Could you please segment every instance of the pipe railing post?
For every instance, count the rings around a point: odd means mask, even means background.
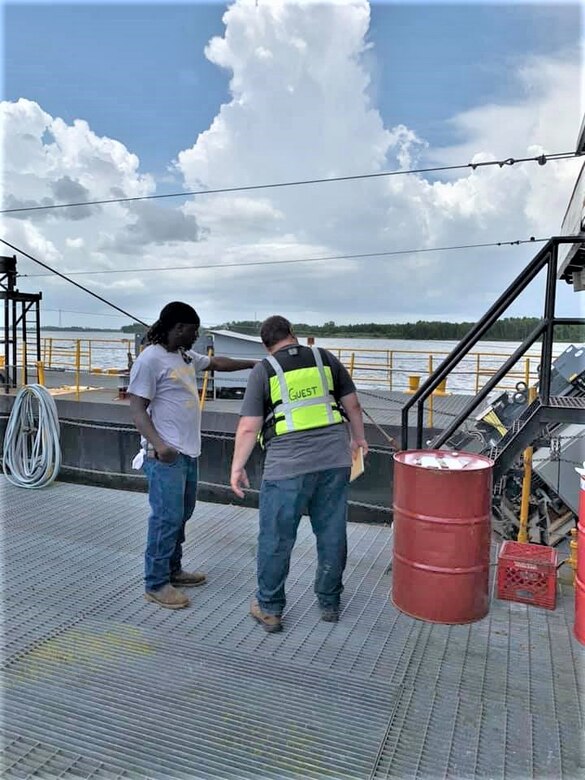
[[[539,394],[543,405],[548,405],[550,396],[550,383],[552,367],[553,342],[554,338],[555,297],[557,278],[557,246],[554,244],[548,259],[544,313],[544,320],[546,325],[543,337],[541,355],[541,367],[539,389]]]
[[[532,465],[533,447],[529,446],[524,451],[523,457],[524,471],[522,486],[521,501],[521,505],[517,541],[521,543],[528,543],[528,522],[529,508],[531,489]]]
[[[569,556],[567,561],[571,569],[571,580],[574,585],[575,582],[576,573],[577,565],[577,545],[578,547],[577,538],[577,528],[573,528],[570,532],[571,539],[569,543]]]
[[[210,371],[209,366],[205,372],[202,386],[202,390],[200,400],[200,411],[204,410],[206,399],[208,380]],[[212,347],[208,347],[207,352],[208,356],[211,358],[213,351]]]
[[[434,423],[433,407],[433,403],[434,393],[431,393],[429,397],[429,411],[428,422],[429,428],[432,428]],[[428,359],[428,372],[430,378],[433,372],[433,358],[432,354],[429,354]]]
[[[76,400],[79,401],[80,399],[80,373],[81,351],[81,343],[80,339],[77,339],[75,345],[75,373],[76,395]]]
[[[22,345],[21,360],[22,358],[21,373],[21,386],[24,387],[27,383],[27,348],[27,342],[23,341]]]

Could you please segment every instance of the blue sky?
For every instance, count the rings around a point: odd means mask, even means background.
[[[520,59],[529,53],[535,56],[557,51],[579,42],[581,17],[578,5],[536,5],[499,3],[437,4],[378,4],[373,6],[370,38],[375,46],[374,55],[381,76],[377,95],[382,114],[387,124],[403,123],[413,128],[433,145],[453,142],[447,120],[456,113],[490,102],[514,100],[517,96],[517,87],[507,76]]]
[[[580,98],[582,13],[578,3],[393,3],[236,0],[232,3],[5,4],[3,22],[5,192],[13,205],[149,194],[340,175],[564,151],[573,150],[583,110]],[[148,320],[170,299],[184,296],[202,304],[204,322],[223,322],[256,312],[259,318],[271,314],[276,300],[290,318],[306,322],[476,318],[531,257],[533,247],[459,253],[415,254],[397,259],[245,268],[246,263],[523,239],[557,233],[580,165],[575,162],[411,177],[226,196],[208,196],[6,218],[7,238],[63,271],[98,270],[100,275],[78,279],[121,306]],[[103,308],[54,279],[41,281],[47,308],[97,312],[82,324],[103,324]],[[514,314],[533,314],[536,296],[519,303]],[[573,314],[576,296],[564,291],[565,314]],[[185,268],[185,272],[142,273],[146,267]],[[115,274],[118,268],[136,269],[136,274]]]
[[[228,76],[209,63],[203,55],[204,46],[212,36],[221,32],[221,18],[225,7],[217,5],[99,4],[34,6],[9,4],[5,11],[6,49],[5,97],[10,100],[27,97],[38,102],[44,109],[69,121],[81,117],[87,119],[96,133],[118,139],[138,154],[147,169],[161,173],[178,151],[193,143],[196,133],[208,127],[219,106],[227,97]]]
[[[46,111],[69,122],[84,117],[96,133],[118,139],[139,156],[144,168],[160,177],[179,151],[193,144],[198,133],[208,128],[220,105],[228,100],[228,73],[211,64],[203,54],[210,37],[223,34],[224,3],[32,4],[8,2],[5,11],[5,100],[26,97],[39,103]],[[516,85],[506,76],[521,56],[546,54],[576,45],[581,34],[578,4],[436,3],[374,3],[368,39],[375,47],[365,55],[372,72],[372,97],[386,125],[405,123],[432,144],[453,143],[453,130],[448,121],[454,114],[487,102],[515,99]]]

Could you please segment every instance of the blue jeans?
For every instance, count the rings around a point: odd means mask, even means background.
[[[347,557],[347,545],[346,526],[350,468],[336,468],[305,474],[294,478],[262,482],[259,505],[259,530],[257,560],[258,585],[257,596],[258,603],[264,612],[280,616],[286,604],[285,583],[289,570],[291,553],[295,542],[301,515],[308,512],[316,539],[318,562],[314,586],[320,607],[324,609],[337,609],[343,589],[342,579]]]
[[[181,570],[182,546],[185,539],[184,531],[187,520],[192,516],[196,502],[198,467],[197,459],[179,453],[177,460],[168,465],[154,458],[145,458],[143,468],[147,476],[149,500],[151,511],[148,522],[147,544],[145,554],[145,590],[157,590],[170,581],[170,577]]]

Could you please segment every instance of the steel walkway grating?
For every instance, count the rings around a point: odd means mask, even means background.
[[[4,731],[2,740],[5,758],[3,769],[6,777],[25,778],[33,776],[40,777],[54,777],[85,778],[93,780],[141,780],[147,776],[125,770],[119,771],[97,760],[85,757],[80,754],[50,746],[40,741],[20,736],[10,729]]]
[[[317,778],[367,774],[398,696],[398,689],[378,681],[346,680],[342,686],[336,675],[306,669],[301,676],[273,661],[175,642],[160,636],[88,619],[34,649],[5,675],[6,705],[11,714],[10,723],[38,740],[49,737],[71,752],[83,752],[120,768],[147,766],[156,773],[170,776],[197,768],[197,777],[296,777]]]
[[[458,697],[442,689],[427,691],[417,688],[407,688],[403,692],[394,715],[372,779],[416,777],[429,778],[488,778],[501,777],[524,778],[554,778],[583,776],[579,766],[579,745],[581,733],[578,723],[565,719],[559,722],[553,715],[532,715],[517,703],[507,708],[496,702]]]
[[[144,495],[60,483],[45,491],[24,491],[2,483],[4,526],[3,589],[5,742],[3,777],[190,778],[327,778],[377,780],[387,777],[537,777],[574,778],[584,775],[578,752],[582,717],[580,694],[582,649],[571,636],[573,591],[561,592],[556,612],[493,600],[489,617],[473,625],[449,627],[421,623],[397,612],[388,602],[391,531],[386,527],[351,525],[342,619],[336,626],[320,621],[312,589],[315,560],[311,527],[303,520],[289,578],[285,631],[269,637],[247,616],[248,602],[254,590],[257,512],[233,506],[200,504],[188,528],[186,558],[209,573],[209,585],[191,591],[193,608],[172,613],[145,603],[142,597],[142,551],[147,503]]]

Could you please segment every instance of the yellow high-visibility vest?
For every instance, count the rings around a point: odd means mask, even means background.
[[[325,365],[319,348],[292,345],[287,352],[283,351],[276,357],[272,355],[264,360],[269,379],[269,412],[265,420],[261,436],[261,442],[265,442],[274,436],[280,436],[288,433],[319,428],[342,423],[344,419],[334,396],[334,387],[332,371],[329,365]]]

